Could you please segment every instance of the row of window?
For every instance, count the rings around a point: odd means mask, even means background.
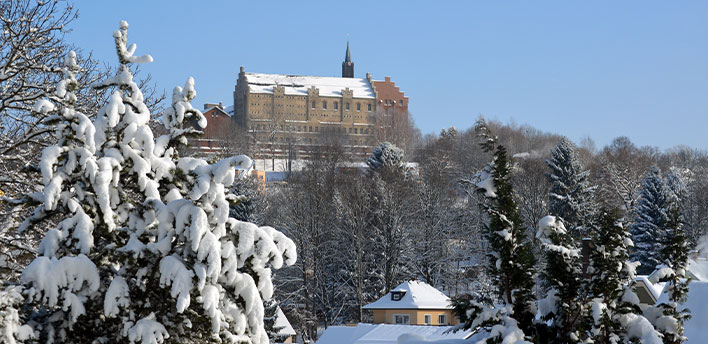
[[[318,139],[314,138],[309,138],[301,139],[296,142],[292,141],[288,142],[288,138],[282,137],[275,137],[273,142],[276,143],[290,143],[295,144],[298,142],[311,144],[319,142],[318,141]],[[365,141],[363,140],[349,140],[349,143],[353,145],[365,145]]]
[[[385,105],[391,106],[396,104],[396,100],[395,100],[388,99],[384,100]],[[398,103],[401,107],[404,106],[404,100],[402,100],[398,101]]]
[[[393,324],[410,324],[410,315],[406,314],[393,314]],[[438,325],[446,325],[448,324],[447,320],[447,316],[444,314],[440,314],[438,317]],[[424,323],[427,325],[432,325],[432,315],[428,314],[424,314]]]
[[[323,111],[328,109],[328,102],[326,101],[322,101],[322,107]],[[336,100],[333,103],[333,109],[335,110],[339,110],[339,104]],[[316,111],[316,101],[312,101],[311,104],[311,108]],[[361,103],[356,103],[356,111],[361,111]],[[350,110],[350,102],[349,104],[348,102],[344,104],[345,108],[346,111]],[[372,104],[367,104],[367,111],[370,112],[372,111]]]
[[[299,126],[281,125],[278,127],[277,125],[274,129],[283,131],[312,132],[319,132],[321,127],[315,126]],[[353,128],[333,127],[322,127],[324,132],[324,130],[326,128],[332,131],[341,133],[358,134],[370,134],[370,128]],[[250,126],[250,130],[262,130],[273,129],[273,125],[262,125],[258,125]]]

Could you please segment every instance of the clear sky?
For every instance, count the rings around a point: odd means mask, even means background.
[[[637,144],[667,148],[682,144],[708,150],[708,1],[263,1],[98,1],[80,0],[75,3],[80,15],[67,39],[102,59],[115,61],[112,33],[122,18],[130,22],[129,41],[138,44],[137,54],[150,53],[156,61],[141,68],[152,74],[159,88],[169,91],[193,75],[198,95],[193,104],[200,107],[206,102],[233,103],[232,94],[240,65],[250,72],[340,76],[347,38],[351,45],[356,78],[370,72],[375,80],[390,76],[410,98],[410,111],[423,133],[437,132],[444,127],[469,128],[480,114],[491,119],[530,125],[545,131],[563,134],[576,141],[589,135],[600,147],[618,136],[627,136]]]

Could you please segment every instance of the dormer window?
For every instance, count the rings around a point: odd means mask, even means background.
[[[391,297],[392,301],[400,301],[405,294],[405,291],[391,291]]]

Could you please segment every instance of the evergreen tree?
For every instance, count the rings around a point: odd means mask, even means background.
[[[391,171],[403,171],[405,163],[404,151],[390,142],[383,142],[373,150],[372,155],[367,159],[366,163],[371,171],[378,171],[382,170]]]
[[[585,330],[582,334],[584,341],[600,344],[639,342],[656,344],[661,343],[660,335],[643,315],[637,295],[630,289],[635,277],[636,262],[628,262],[629,250],[633,244],[628,233],[619,221],[618,211],[602,211],[597,230],[592,236],[592,242],[588,272],[590,275],[589,288],[592,298],[585,314]]]
[[[690,319],[690,309],[679,309],[679,304],[684,303],[687,298],[689,281],[686,277],[685,272],[688,266],[689,247],[687,238],[680,220],[680,211],[675,205],[671,210],[666,232],[661,237],[661,247],[660,254],[663,264],[658,266],[659,270],[652,276],[654,282],[666,282],[667,284],[664,290],[668,299],[655,306],[652,321],[657,329],[663,334],[664,344],[680,344],[687,340],[683,333],[683,326],[686,320]]]
[[[491,277],[496,288],[501,305],[492,308],[476,301],[462,300],[455,303],[456,313],[463,319],[465,328],[475,328],[492,324],[501,324],[500,331],[493,331],[488,340],[494,342],[508,341],[507,335],[520,342],[533,333],[533,320],[535,316],[534,283],[534,257],[530,246],[524,236],[525,230],[521,221],[517,205],[514,199],[512,186],[509,179],[510,165],[505,148],[500,145],[496,146],[496,140],[490,135],[485,123],[479,121],[478,129],[483,139],[482,146],[489,152],[493,152],[493,160],[480,175],[481,181],[477,183],[478,192],[486,196],[486,201],[482,204],[489,218],[486,235],[490,250],[489,257],[488,273]]]
[[[279,306],[277,301],[273,297],[272,299],[264,301],[264,328],[267,334],[270,339],[271,343],[278,343],[284,340],[279,333],[283,328],[276,325],[278,314],[278,310]]]
[[[546,264],[542,276],[547,288],[547,295],[545,299],[539,301],[539,310],[542,320],[550,321],[549,333],[555,334],[554,338],[548,338],[548,342],[567,343],[579,342],[581,338],[578,328],[582,321],[582,315],[584,311],[584,303],[582,291],[583,267],[580,252],[572,237],[560,219],[549,215],[540,220],[537,236],[545,252]]]
[[[265,209],[267,206],[264,190],[255,176],[250,176],[237,180],[232,187],[232,192],[239,196],[239,200],[230,206],[230,216],[238,220],[258,224],[262,224],[264,220]]]
[[[132,78],[129,65],[153,61],[150,56],[134,56],[135,45],[127,45],[128,23],[123,22],[114,35],[120,66],[116,76],[98,85],[113,90],[107,104],[99,110],[93,123],[69,106],[60,107],[57,145],[46,148],[41,162],[44,190],[36,214],[51,212],[65,219],[48,231],[41,243],[38,256],[22,273],[22,282],[26,289],[26,315],[42,342],[82,343],[126,342],[161,343],[166,341],[199,343],[213,341],[267,343],[269,338],[263,328],[263,301],[272,297],[271,269],[295,263],[296,255],[292,241],[271,227],[260,227],[228,217],[230,202],[238,198],[226,191],[236,177],[235,167],[247,168],[252,162],[244,156],[228,158],[211,165],[201,159],[179,158],[177,147],[186,143],[186,136],[198,131],[185,124],[194,119],[204,128],[207,120],[188,103],[196,96],[193,79],[189,78],[184,88],[175,87],[171,107],[162,119],[169,133],[155,140],[149,125],[150,113],[143,100],[143,94]],[[65,78],[59,85],[57,95],[67,101],[77,86],[72,80],[73,56],[67,58]],[[52,109],[47,100],[38,103],[37,109]]]
[[[584,170],[579,160],[576,148],[568,139],[562,138],[556,147],[551,151],[552,157],[546,163],[552,171],[546,175],[551,185],[549,208],[550,214],[561,218],[566,227],[576,241],[581,239],[591,231],[591,224],[597,210],[594,200],[594,192],[596,188],[589,184],[589,170]]]
[[[648,274],[654,271],[655,267],[662,262],[660,250],[661,248],[660,243],[662,234],[667,230],[667,226],[670,220],[669,215],[671,200],[670,192],[661,176],[660,170],[654,166],[649,171],[643,181],[636,209],[636,216],[634,222],[629,229],[635,244],[635,249],[631,255],[632,260],[639,261],[641,264],[637,271],[641,274]]]

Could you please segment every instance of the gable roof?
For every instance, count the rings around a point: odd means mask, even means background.
[[[651,300],[642,299],[644,298],[641,291],[637,289],[637,294],[642,302],[647,301],[646,304],[655,304],[657,300],[660,296],[666,283],[662,282],[652,283],[650,277],[645,275],[640,275],[635,277],[633,286],[638,289],[643,289]]]
[[[276,319],[274,325],[275,328],[282,328],[278,331],[278,335],[287,336],[291,336],[296,334],[295,330],[290,323],[280,307],[277,307]]]
[[[218,111],[222,113],[227,116],[230,116],[230,114],[228,113],[223,109],[218,106],[213,106],[208,108],[201,113],[205,114],[213,110]]]
[[[452,309],[450,302],[450,298],[438,290],[426,283],[421,281],[408,281],[401,284],[378,300],[363,307],[363,309],[367,309],[371,310],[376,309]],[[391,292],[406,292],[399,301],[392,300]]]
[[[272,94],[274,86],[282,86],[286,95],[307,95],[308,89],[314,86],[319,90],[319,95],[323,97],[341,97],[343,89],[348,88],[353,91],[353,98],[365,98],[374,99],[375,95],[374,90],[368,80],[359,78],[323,77],[319,76],[307,76],[272,74],[255,73],[245,73],[245,77],[247,81],[251,93],[263,93]]]

